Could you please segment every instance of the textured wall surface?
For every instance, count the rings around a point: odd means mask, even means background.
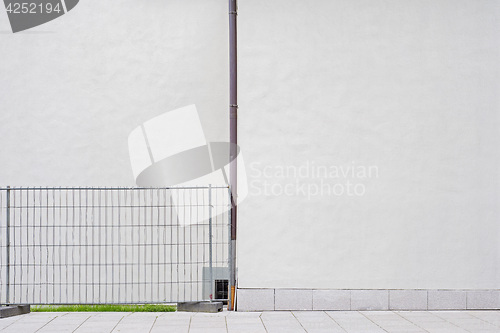
[[[500,26],[500,3],[496,1],[341,1],[258,0],[240,2],[240,141],[245,154],[249,176],[250,195],[240,207],[239,252],[239,286],[243,288],[431,288],[500,288],[499,122]],[[369,177],[315,177],[314,172],[324,167],[347,167],[376,166],[379,172]],[[348,180],[366,190],[363,196],[328,195],[326,185],[337,184],[345,186]],[[311,190],[295,190],[305,184]],[[314,193],[321,185],[324,195]],[[303,172],[295,178],[293,169]]]
[[[239,207],[239,286],[245,288],[500,289],[500,178],[499,125],[500,55],[500,2],[492,0],[386,1],[358,1],[240,0],[239,25],[240,106],[239,135],[249,177],[250,194]],[[0,10],[0,150],[0,185],[134,185],[127,149],[127,135],[140,124],[164,112],[196,103],[208,141],[228,139],[227,1],[203,0],[102,1],[86,0],[65,16],[29,31],[11,34],[5,11]]]
[[[128,156],[127,139],[130,132],[141,123],[165,112],[191,104],[196,104],[209,141],[225,140],[228,136],[227,105],[227,13],[225,1],[211,0],[163,1],[141,1],[121,0],[109,2],[91,0],[82,2],[73,10],[60,18],[25,32],[12,35],[5,10],[0,10],[1,49],[0,54],[0,131],[2,135],[0,185],[133,185],[134,181]]]

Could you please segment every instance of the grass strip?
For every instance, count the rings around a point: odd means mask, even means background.
[[[177,307],[173,305],[155,304],[133,305],[123,305],[105,304],[100,305],[53,305],[31,306],[31,311],[34,312],[175,312]]]

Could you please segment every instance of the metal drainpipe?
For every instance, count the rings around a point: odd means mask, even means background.
[[[230,69],[230,157],[230,176],[231,202],[231,240],[232,262],[230,276],[230,301],[228,304],[228,310],[235,310],[236,270],[236,244],[237,210],[237,121],[238,104],[237,97],[237,9],[237,0],[229,0],[229,47]]]

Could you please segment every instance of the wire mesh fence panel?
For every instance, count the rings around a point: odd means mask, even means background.
[[[111,304],[167,303],[213,299],[215,290],[222,280],[229,278],[230,235],[229,192],[227,187],[209,187],[162,188],[0,188],[0,304]]]

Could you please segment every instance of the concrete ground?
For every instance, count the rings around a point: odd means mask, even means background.
[[[223,312],[219,314],[169,313],[32,313],[20,316],[0,319],[0,333],[12,332],[17,333],[48,332],[52,333],[73,332],[81,333],[128,332],[132,333],[187,332],[217,333],[222,332],[261,333],[328,332],[350,333],[406,332],[453,333],[468,332],[487,333],[500,332],[500,311],[411,311],[407,312],[385,311],[353,311],[349,312],[335,311],[319,311],[245,312]]]

